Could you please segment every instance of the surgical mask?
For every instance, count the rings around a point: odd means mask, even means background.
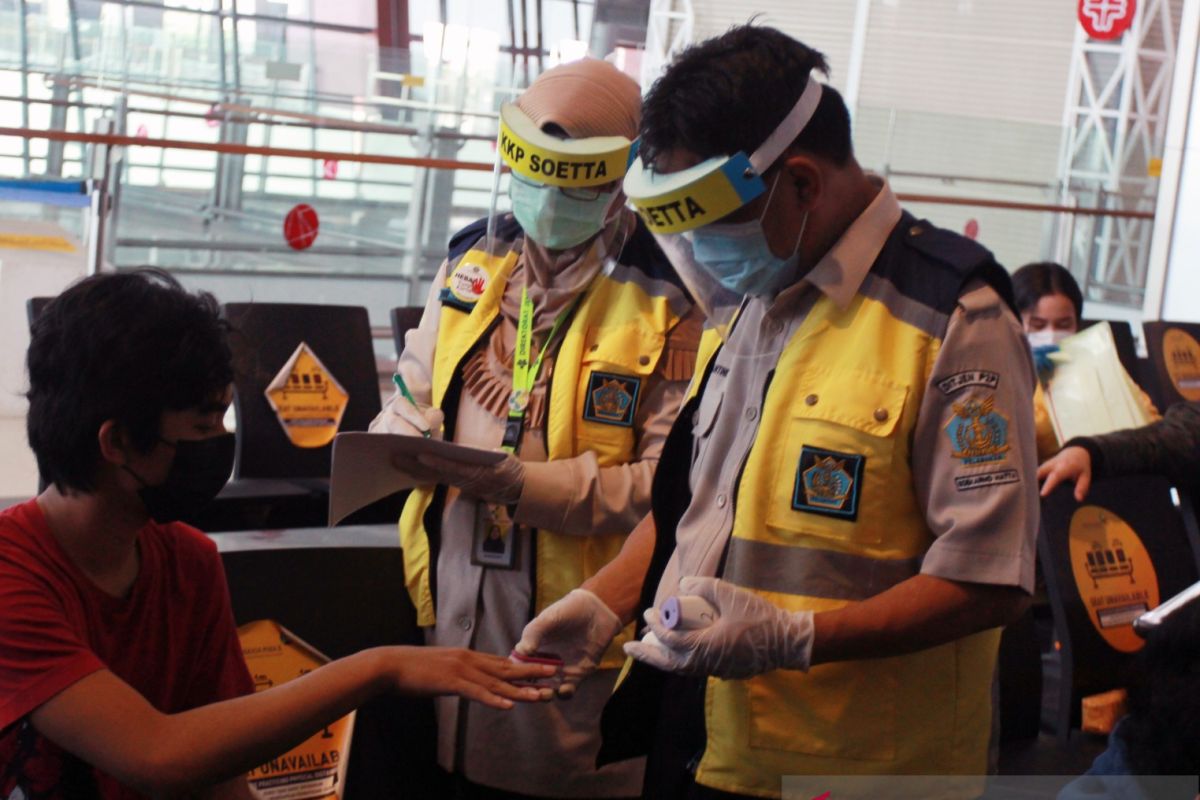
[[[808,211],[803,217],[801,229],[792,252],[787,258],[780,258],[771,251],[762,224],[762,219],[766,214],[779,178],[778,173],[762,215],[758,218],[744,223],[707,225],[690,232],[693,259],[724,287],[738,294],[763,297],[772,296],[794,279],[799,260],[799,247],[808,221]]]
[[[191,520],[216,497],[228,480],[232,471],[235,453],[235,436],[231,432],[199,440],[181,440],[170,444],[175,450],[174,458],[163,483],[150,485],[128,467],[124,468],[143,485],[138,492],[149,516],[156,522],[162,524],[179,520]]]
[[[508,186],[514,216],[527,236],[535,242],[550,250],[564,250],[585,242],[604,228],[615,192],[596,192],[594,199],[571,196],[554,186],[533,184],[513,177]],[[585,193],[589,190],[574,190]]]
[[[1048,329],[1041,330],[1027,333],[1026,337],[1031,348],[1051,346],[1057,345],[1066,338],[1072,335],[1075,332],[1062,330]]]

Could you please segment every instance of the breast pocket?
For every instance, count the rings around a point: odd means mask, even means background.
[[[784,443],[773,472],[772,499],[765,523],[783,534],[794,533],[863,544],[877,544],[884,538],[881,524],[859,525],[860,516],[876,520],[886,519],[888,498],[895,490],[893,464],[899,428],[908,394],[908,387],[875,374],[843,371],[810,379],[791,401],[790,414],[780,435]]]
[[[724,395],[723,386],[712,385],[716,382],[711,381],[701,396],[693,417],[692,433],[693,437],[692,465],[700,462],[707,452],[716,420],[721,408]]]
[[[648,380],[656,367],[665,343],[665,336],[637,323],[594,328],[588,330],[581,361],[579,409],[579,437],[592,450],[613,463],[622,463],[632,458],[637,437],[635,423]]]

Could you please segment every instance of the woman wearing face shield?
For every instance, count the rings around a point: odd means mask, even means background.
[[[1022,326],[1033,353],[1040,379],[1034,397],[1038,460],[1042,462],[1059,452],[1060,448],[1046,404],[1042,383],[1049,380],[1053,373],[1054,365],[1051,355],[1059,350],[1059,342],[1080,330],[1083,300],[1082,292],[1074,278],[1066,268],[1054,262],[1037,262],[1024,265],[1012,275],[1014,295]],[[1160,420],[1160,414],[1147,394],[1126,375],[1138,395],[1142,406],[1151,420]]]
[[[528,620],[572,590],[583,595],[589,612],[577,621],[604,641],[623,627],[602,602],[576,588],[616,554],[630,530],[649,510],[650,485],[657,459],[693,369],[699,333],[687,294],[636,215],[626,208],[620,186],[641,114],[638,85],[606,62],[588,59],[550,69],[502,111],[498,151],[508,169],[511,212],[477,222],[454,235],[419,324],[408,336],[397,366],[398,391],[372,425],[372,432],[443,437],[456,443],[505,452],[499,464],[483,466],[427,457],[397,465],[423,482],[408,499],[400,521],[407,587],[430,644],[453,642],[490,653],[510,654]],[[544,694],[575,697],[529,707],[526,715],[481,714],[465,704],[438,702],[439,764],[453,774],[458,796],[622,797],[640,793],[642,765],[636,760],[595,770],[600,710],[611,691],[632,626],[601,656],[587,664],[579,653],[521,654],[519,658],[561,657],[562,675]],[[597,662],[601,668],[582,681],[577,678]]]

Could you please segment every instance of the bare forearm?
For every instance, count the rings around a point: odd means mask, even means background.
[[[1002,626],[1017,618],[1028,605],[1029,597],[1019,588],[961,583],[924,575],[917,575],[870,599],[854,603],[840,609],[817,613],[814,618],[813,664],[847,660],[895,656],[937,646],[986,629]]]
[[[216,703],[172,715],[162,714],[133,689],[110,672],[94,673],[35,711],[31,717],[35,727],[56,744],[107,771],[122,782],[150,794],[175,793],[232,779],[290,748],[354,708],[384,686],[385,674],[379,652],[370,650],[339,660],[269,691]],[[122,720],[118,729],[112,729],[112,720]]]
[[[180,783],[189,784],[201,777],[221,779],[241,774],[296,745],[335,720],[361,705],[387,686],[383,659],[378,651],[367,650],[329,664],[269,691],[202,707],[166,718],[172,728],[170,739],[179,746],[170,762],[178,767]],[[206,747],[197,746],[197,742],[210,737],[216,740]],[[212,731],[221,731],[223,735],[212,737]]]
[[[648,514],[634,529],[615,558],[595,575],[583,584],[582,588],[592,591],[625,623],[632,621],[640,598],[643,582],[653,554],[656,537],[656,530],[652,515]]]

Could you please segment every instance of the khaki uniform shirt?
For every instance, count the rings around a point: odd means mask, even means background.
[[[771,300],[749,299],[716,359],[694,418],[694,454],[689,478],[693,498],[678,524],[675,549],[657,591],[657,604],[676,593],[682,576],[717,576],[732,531],[737,482],[754,440],[768,382],[781,352],[823,293],[843,309],[870,280],[869,270],[901,217],[901,206],[885,182],[878,195],[806,277]],[[1021,448],[1018,437],[1011,437],[1010,463],[1018,466],[1019,481],[974,489],[955,479],[962,470],[943,428],[953,417],[952,398],[934,385],[928,386],[913,435],[912,458],[914,484],[896,490],[916,492],[935,540],[924,556],[920,572],[956,581],[1017,586],[1032,592],[1039,507],[1034,448]],[[967,287],[948,323],[930,383],[964,371],[982,369],[1001,375],[995,393],[997,407],[1008,409],[1014,425],[1031,431],[1033,371],[1028,349],[1018,324],[991,286],[979,284]]]

